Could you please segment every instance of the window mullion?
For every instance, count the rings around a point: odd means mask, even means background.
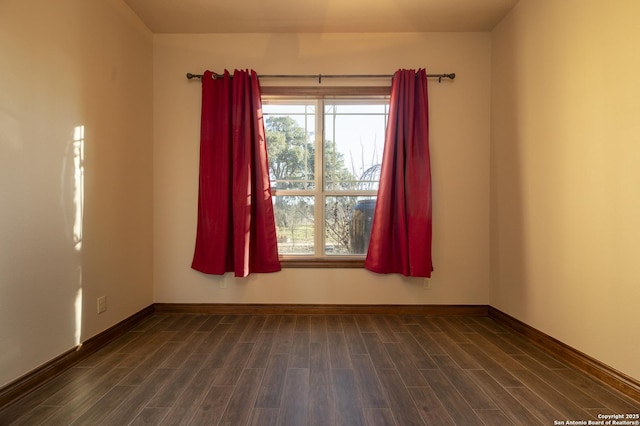
[[[315,187],[315,216],[314,220],[315,226],[315,246],[314,255],[320,257],[325,256],[325,242],[324,223],[325,213],[324,186],[324,131],[324,101],[321,99],[316,99],[316,124],[315,147],[315,174],[316,178]]]

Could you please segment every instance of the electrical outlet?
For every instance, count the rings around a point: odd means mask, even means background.
[[[107,305],[106,296],[101,296],[97,298],[97,313],[99,314],[105,312],[107,309]]]
[[[424,278],[423,285],[423,289],[428,290],[429,290],[433,287],[431,287],[431,282],[430,278]]]
[[[225,289],[227,288],[227,284],[226,279],[227,278],[223,277],[220,282],[220,287],[221,289]]]

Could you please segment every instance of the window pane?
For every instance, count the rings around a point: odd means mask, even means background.
[[[263,103],[263,113],[265,120],[265,126],[271,185],[273,189],[297,189],[302,190],[314,188],[314,164],[315,148],[314,144],[315,124],[315,105],[307,103],[303,104],[279,104]]]
[[[374,104],[366,103],[337,103],[332,107],[335,111],[341,114],[383,114],[387,113],[388,109],[388,103],[372,103]]]
[[[310,196],[273,196],[274,212],[277,230],[278,248],[279,254],[305,254],[309,255],[314,253],[314,197]]]
[[[380,166],[384,144],[388,105],[384,103],[376,104],[340,104],[325,105],[324,158],[324,187],[328,190],[377,190],[378,186]]]
[[[325,250],[327,255],[363,254],[367,253],[376,200],[374,197],[340,196],[328,196],[325,201]]]

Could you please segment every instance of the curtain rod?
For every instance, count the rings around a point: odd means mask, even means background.
[[[392,78],[394,75],[368,74],[348,74],[344,75],[330,74],[325,75],[321,74],[294,74],[292,75],[281,74],[277,75],[258,75],[258,78],[317,78],[320,85],[323,78]],[[427,74],[427,78],[437,78],[440,83],[444,77],[451,80],[455,79],[456,75],[455,73],[445,73],[441,74]],[[203,75],[199,74],[187,73],[186,77],[190,80],[195,78],[202,79]],[[224,75],[213,73],[213,78],[220,78]]]

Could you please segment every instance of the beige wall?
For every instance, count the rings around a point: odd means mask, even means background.
[[[492,33],[492,61],[491,296],[491,305],[635,378],[640,380],[640,277],[637,266],[640,253],[640,67],[640,1],[522,0]]]
[[[0,346],[0,387],[152,303],[152,37],[118,0],[90,1],[82,0],[36,1],[5,0],[0,3]],[[84,144],[84,181],[73,150]],[[107,295],[108,311],[100,315],[96,314],[96,297]],[[83,143],[75,130],[84,125]]]
[[[154,285],[156,302],[225,303],[411,304],[487,304],[489,292],[489,178],[490,34],[484,33],[446,34],[440,33],[410,34],[326,34],[154,35],[154,230]],[[206,68],[220,72],[226,68],[252,68],[263,74],[300,73],[306,74],[393,73],[396,69],[426,67],[428,72],[457,72],[456,82],[429,82],[431,114],[431,143],[434,189],[434,272],[431,290],[423,290],[423,280],[377,275],[364,270],[326,270],[292,269],[273,274],[253,275],[246,279],[207,276],[190,269],[196,229],[200,103],[200,82],[185,80],[186,72],[202,73]],[[226,289],[219,288],[224,281]]]

